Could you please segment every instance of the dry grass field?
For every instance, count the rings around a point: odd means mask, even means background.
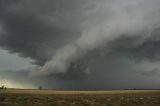
[[[0,90],[0,106],[160,106],[160,90],[117,90],[99,91],[70,91],[50,90],[33,90],[13,89],[3,89],[5,90]]]

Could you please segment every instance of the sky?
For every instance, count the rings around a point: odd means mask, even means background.
[[[0,85],[4,85],[13,88],[37,88],[40,86],[50,89],[127,89],[131,89],[135,88],[140,89],[159,89],[160,78],[160,34],[160,1],[158,0],[82,0],[0,0]]]

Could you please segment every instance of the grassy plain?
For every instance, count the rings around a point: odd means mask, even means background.
[[[33,90],[13,89],[3,89],[5,90],[0,90],[0,106],[160,106],[160,90],[115,90],[97,91],[74,91],[50,90]]]

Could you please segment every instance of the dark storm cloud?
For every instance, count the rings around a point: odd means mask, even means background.
[[[62,6],[64,9],[59,9],[54,5],[58,5],[60,1],[58,2],[54,1],[34,1],[34,2],[30,0],[24,1],[14,0],[11,2],[7,0],[2,0],[1,3],[0,11],[1,11],[0,17],[0,21],[3,26],[5,33],[1,34],[0,39],[0,43],[1,47],[8,50],[12,53],[19,53],[21,56],[28,57],[35,59],[37,64],[42,64],[52,56],[55,50],[53,49],[56,49],[72,39],[74,34],[77,30],[73,27],[72,28],[66,27],[69,22],[67,21],[74,21],[72,20],[67,20],[66,17],[65,12],[69,12],[71,9],[69,5],[71,4],[66,5],[66,11],[64,6]],[[62,3],[62,5],[66,4]]]
[[[106,45],[107,53],[108,55],[108,51],[112,53],[121,51],[125,53],[123,54],[134,56],[139,59],[143,58],[147,58],[154,59],[153,54],[155,57],[155,53],[151,54],[148,56],[148,50],[157,49],[148,47],[153,44],[149,42],[151,42],[155,43],[155,41],[153,41],[149,40],[153,37],[153,32],[158,29],[159,21],[160,14],[158,10],[160,9],[156,5],[160,2],[156,1],[152,2],[148,1],[144,3],[144,1],[136,1],[134,2],[122,0],[121,2],[115,1],[114,2],[104,1],[99,2],[95,1],[95,2],[99,4],[94,5],[94,7],[92,11],[87,12],[83,11],[85,15],[85,13],[90,14],[84,22],[88,22],[83,25],[86,25],[83,30],[81,35],[77,39],[72,41],[72,42],[56,51],[55,55],[53,55],[52,59],[46,62],[44,66],[40,68],[40,74],[45,74],[45,75],[59,72],[63,73],[64,72],[70,67],[70,63],[77,60],[77,59],[85,57],[85,55],[90,54],[94,50],[101,48]],[[114,50],[114,48],[110,47],[109,42],[111,42],[115,41],[116,40],[117,41],[113,44],[114,46],[119,49]],[[146,6],[148,5],[150,6],[154,6],[154,8],[150,9]],[[117,42],[120,42],[122,47],[121,48]],[[122,42],[126,40],[128,42]],[[134,40],[132,41],[130,43],[130,40]],[[83,16],[82,14],[79,16]],[[125,36],[124,38],[122,37]]]
[[[154,36],[152,36],[148,39],[147,39],[143,42],[142,42],[139,44],[134,43],[136,42],[140,39],[142,38],[136,36],[134,37],[121,37],[113,42],[110,43],[110,45],[112,49],[111,53],[123,54],[123,55],[127,56],[132,59],[136,60],[141,61],[145,60],[153,62],[158,61],[160,60],[159,54],[160,52],[159,48],[160,46],[160,41],[158,37],[157,36],[156,39],[155,40]],[[156,35],[159,36],[160,33],[156,33],[158,34]]]
[[[160,73],[160,70],[158,69],[154,69],[150,71],[140,71],[141,74],[145,76],[151,77],[155,77],[155,76],[159,77]]]
[[[0,21],[3,27],[5,33],[1,33],[0,40],[0,44],[1,48],[9,50],[10,53],[17,53],[21,56],[25,57],[29,57],[35,60],[36,61],[32,62],[38,65],[42,65],[54,55],[56,50],[63,46],[67,43],[78,37],[80,34],[81,28],[76,28],[79,27],[80,22],[79,21],[83,20],[84,16],[80,16],[84,10],[82,9],[86,7],[80,7],[83,5],[87,5],[87,3],[91,1],[77,1],[71,0],[68,2],[62,1],[64,0],[56,1],[55,0],[49,1],[43,1],[45,0],[37,1],[33,1],[29,0],[25,1],[14,0],[11,2],[3,0],[2,0],[0,8],[1,8]],[[88,9],[93,8],[88,6]],[[71,64],[73,63],[68,63]]]
[[[128,80],[134,82],[135,75],[137,78],[137,83],[141,76],[134,74],[134,70],[140,70],[135,60],[142,61],[158,62],[160,58],[159,54],[160,40],[159,33],[160,35],[160,12],[159,1],[157,0],[150,1],[150,0],[93,0],[33,0],[0,0],[0,28],[2,25],[2,32],[0,29],[0,47],[7,50],[11,53],[18,53],[20,56],[32,58],[37,67],[32,69],[33,75],[42,76],[46,80],[42,83],[48,82],[57,81],[61,88],[89,88],[91,87],[96,88],[106,88],[109,86],[117,86],[109,82],[120,83],[118,86],[122,87],[120,84],[126,81],[128,77],[132,79]],[[38,82],[39,82],[40,78],[32,78]],[[117,78],[117,81],[111,81],[116,78]],[[46,86],[53,87],[47,84],[46,84]],[[148,81],[148,79],[144,79],[144,81]],[[126,87],[129,83],[128,81]]]

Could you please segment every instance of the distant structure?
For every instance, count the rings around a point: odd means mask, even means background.
[[[40,87],[37,89],[42,90],[43,89],[42,86],[38,86]]]

